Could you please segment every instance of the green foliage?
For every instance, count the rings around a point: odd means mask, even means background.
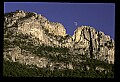
[[[9,17],[13,16],[13,12],[8,12],[10,13],[5,13],[4,16],[5,18],[6,16]]]
[[[4,47],[8,47],[6,46],[10,45],[10,41],[8,39],[4,39]]]
[[[67,48],[60,48],[58,47],[54,48],[51,46],[39,46],[36,51],[36,53],[38,53],[42,51],[53,52],[66,53],[70,50]]]
[[[45,29],[45,33],[48,33],[50,31],[47,29]]]
[[[36,66],[32,66],[34,68],[30,68],[28,67],[32,67],[28,65],[23,65],[16,62],[13,62],[3,61],[3,76],[6,77],[72,77],[87,78],[114,78],[114,72],[112,71],[108,73],[105,74],[105,71],[100,72],[93,69],[88,70],[82,69],[84,70],[79,69],[75,69],[73,70],[67,69],[63,70],[55,69],[52,71],[49,69],[44,69],[46,68],[40,69],[42,68],[37,68]]]
[[[86,60],[86,62],[81,62],[81,63],[73,61],[71,61],[72,58],[74,59],[73,55],[72,54],[68,54],[69,50],[68,48],[64,48],[56,47],[54,48],[50,46],[40,45],[35,46],[33,43],[32,39],[28,38],[31,36],[21,34],[17,34],[19,35],[15,36],[15,40],[12,42],[9,41],[9,39],[5,39],[4,42],[4,48],[7,48],[11,46],[11,45],[15,45],[20,47],[20,48],[30,52],[38,56],[43,56],[47,57],[52,60],[50,61],[58,62],[71,63],[73,64],[75,69],[74,70],[66,69],[62,70],[56,69],[52,71],[48,68],[44,69],[46,68],[40,69],[42,68],[37,68],[36,66],[32,66],[34,68],[30,68],[28,67],[32,67],[28,65],[23,65],[16,62],[13,62],[3,61],[3,76],[10,77],[71,77],[88,78],[113,78],[114,76],[114,65],[105,63],[105,62],[93,59],[87,58],[87,52],[85,55],[81,55],[81,60]],[[100,71],[95,70],[96,65],[97,66],[104,68],[106,70],[110,70],[110,72],[106,73],[105,72],[105,71],[100,72]],[[56,56],[55,54],[49,54],[49,52],[54,53],[60,53]],[[89,66],[90,68],[90,70],[88,70],[87,71],[86,66]],[[74,56],[78,59],[80,57],[80,55]],[[67,57],[62,57],[62,55],[67,55]],[[9,35],[8,37],[12,34],[7,34]],[[66,38],[68,37],[70,36],[66,36]],[[60,37],[63,38],[65,37]],[[58,37],[57,35],[56,37]]]

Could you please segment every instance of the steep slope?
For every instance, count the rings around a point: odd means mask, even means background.
[[[114,40],[109,37],[111,36],[106,35],[102,32],[100,31],[96,31],[93,27],[87,26],[80,26],[82,27],[78,27],[75,31],[73,37],[74,43],[75,41],[74,47],[76,48],[80,48],[84,49],[83,53],[84,55],[84,51],[87,51],[89,54],[88,55],[90,58],[97,59],[104,61],[108,63],[110,63],[114,64]]]
[[[17,10],[17,11],[4,14],[4,53],[3,51],[4,63],[5,61],[3,72],[4,70],[4,76],[11,76],[7,70],[11,64],[13,65],[22,64],[17,66],[21,66],[21,65],[26,66],[22,68],[37,70],[36,69],[40,70],[44,70],[46,72],[45,70],[49,71],[50,75],[39,75],[39,74],[36,76],[52,76],[53,72],[55,72],[55,76],[56,76],[58,75],[56,73],[62,74],[57,76],[64,76],[62,77],[66,77],[65,71],[69,71],[67,73],[71,73],[70,77],[95,77],[99,72],[98,76],[103,77],[102,75],[104,75],[107,77],[113,77],[113,73],[114,67],[113,69],[114,63],[114,40],[113,40],[102,32],[97,31],[92,27],[88,26],[84,26],[78,27],[75,31],[73,36],[66,34],[66,30],[62,24],[58,23],[51,22],[44,17],[44,16],[36,14],[37,13],[23,11],[21,10]],[[22,76],[24,74],[21,74],[16,71],[14,75],[14,73],[11,75],[15,76],[18,74],[17,76],[21,75]],[[85,72],[85,74],[87,74],[89,70],[90,74],[86,75],[79,75],[80,73]],[[89,76],[93,74],[93,73],[97,73],[96,74],[95,76]],[[32,74],[26,74],[26,76],[30,76]],[[77,72],[76,76],[73,72]],[[67,75],[69,78],[69,74]],[[52,75],[51,73],[52,70]]]

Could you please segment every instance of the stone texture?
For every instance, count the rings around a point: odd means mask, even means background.
[[[73,39],[75,43],[75,48],[82,48],[85,52],[85,50],[89,50],[90,52],[90,47],[91,45],[93,50],[92,49],[92,53],[94,54],[94,59],[97,59],[108,62],[108,63],[112,63],[113,65],[114,61],[114,41],[109,37],[111,36],[106,35],[102,32],[100,30],[100,32],[95,30],[93,27],[87,26],[80,26],[82,27],[78,27],[75,31],[73,37]],[[90,41],[92,43],[90,46]],[[90,37],[90,33],[91,35],[91,40]],[[90,32],[88,31],[90,28]]]
[[[114,40],[110,38],[110,36],[109,35],[105,35],[104,33],[100,31],[96,31],[93,27],[87,26],[79,26],[74,32],[73,36],[66,34],[66,31],[64,27],[61,23],[55,22],[57,23],[51,22],[44,17],[43,15],[32,12],[28,12],[20,10],[15,11],[17,12],[6,13],[4,16],[4,40],[6,40],[10,42],[11,44],[11,48],[4,49],[4,59],[10,61],[14,62],[18,62],[22,64],[35,65],[40,68],[47,67],[47,66],[52,70],[54,70],[58,65],[58,69],[63,69],[67,68],[70,69],[74,69],[74,67],[73,63],[69,62],[70,63],[58,62],[53,62],[49,60],[49,58],[42,57],[36,56],[29,51],[23,50],[18,46],[13,45],[17,35],[21,34],[29,36],[31,36],[29,40],[32,40],[32,44],[35,46],[43,45],[48,46],[57,47],[61,48],[65,47],[70,49],[70,51],[66,53],[70,54],[72,60],[73,60],[76,62],[86,62],[86,60],[81,60],[79,56],[82,56],[87,55],[87,57],[103,61],[114,64],[114,55],[115,49]],[[46,54],[51,55],[51,54],[56,56],[60,55],[60,53],[54,52],[47,52],[43,51],[45,55]],[[87,70],[91,69],[89,67],[89,66],[86,66]],[[27,40],[26,42],[28,43],[31,42]],[[20,43],[18,44],[22,45],[24,44]],[[95,69],[98,70],[98,68]]]
[[[47,58],[43,57],[41,58],[37,56],[34,55],[36,54],[32,54],[28,51],[22,50],[18,47],[14,47],[16,48],[9,48],[7,52],[8,53],[4,52],[4,58],[9,61],[9,60],[13,62],[18,62],[22,64],[29,65],[36,65],[36,66],[41,68],[46,67],[49,61]]]
[[[45,24],[45,28],[48,29],[49,33],[51,33],[55,35],[59,35],[64,36],[66,35],[66,31],[63,25],[59,23],[50,22],[46,22]]]

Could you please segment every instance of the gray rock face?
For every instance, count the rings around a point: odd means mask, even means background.
[[[78,27],[75,31],[73,36],[66,34],[66,31],[63,25],[59,23],[57,23],[51,22],[44,17],[44,16],[36,14],[37,13],[26,12],[21,10],[17,10],[19,11],[8,13],[7,12],[4,16],[4,43],[5,46],[4,51],[4,59],[9,61],[22,63],[25,64],[31,65],[35,65],[41,68],[49,66],[52,71],[56,66],[54,65],[60,64],[59,69],[67,68],[70,69],[74,69],[74,67],[72,63],[57,62],[53,62],[48,59],[50,58],[48,58],[37,56],[29,51],[22,49],[22,47],[24,47],[29,46],[26,44],[29,44],[30,48],[31,48],[35,51],[37,50],[38,46],[42,45],[56,47],[63,48],[67,47],[66,48],[70,49],[70,51],[66,53],[71,54],[70,56],[74,56],[70,59],[77,61],[79,61],[83,62],[76,56],[82,55],[86,55],[87,53],[87,57],[94,59],[100,60],[105,62],[114,64],[114,50],[115,52],[114,40],[109,37],[111,36],[106,35],[102,32],[101,31],[97,31],[92,27],[88,26],[84,26]],[[53,52],[42,51],[46,54],[51,55],[51,54],[56,56],[61,55],[62,57],[61,53]],[[73,59],[74,57],[75,55],[77,59]],[[89,68],[87,65],[87,69],[89,70]],[[16,43],[19,42],[21,43]],[[17,48],[16,46],[17,44]]]
[[[108,63],[112,63],[113,65],[114,61],[114,43],[113,39],[110,38],[110,36],[106,35],[102,32],[100,30],[100,32],[95,30],[93,27],[87,26],[80,26],[82,27],[78,27],[78,29],[76,29],[74,33],[73,38],[75,42],[75,48],[81,48],[85,50],[85,51],[87,50],[92,53],[88,55],[92,55],[91,56],[93,55],[93,58],[96,59],[97,59],[108,62]]]

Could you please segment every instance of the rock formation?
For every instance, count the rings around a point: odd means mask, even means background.
[[[18,62],[22,64],[31,65],[35,65],[38,67],[42,68],[49,67],[52,71],[56,66],[57,64],[58,68],[59,69],[63,69],[67,68],[70,69],[74,69],[75,67],[72,62],[67,63],[63,62],[65,61],[55,62],[48,58],[51,57],[59,57],[59,60],[61,57],[61,60],[67,58],[71,61],[81,62],[85,62],[87,60],[83,60],[79,57],[86,55],[88,58],[92,59],[96,59],[110,64],[114,64],[114,53],[115,51],[114,40],[109,37],[111,36],[106,35],[102,32],[100,31],[96,31],[93,27],[87,26],[81,26],[76,29],[73,36],[66,34],[66,31],[63,25],[59,23],[50,22],[49,20],[48,20],[43,16],[42,15],[31,12],[21,11],[23,10],[17,10],[17,11],[4,14],[4,50],[3,55],[4,53],[4,59],[11,62]],[[86,66],[89,71],[90,67],[88,66]],[[65,50],[66,50],[63,56],[63,50]],[[59,50],[59,48],[62,49],[64,49],[62,50]],[[45,57],[45,56],[49,56],[50,57]],[[98,70],[98,66],[96,69]]]
[[[109,37],[111,36],[106,35],[102,32],[100,30],[100,32],[95,30],[93,27],[87,26],[80,26],[82,27],[78,27],[75,31],[73,37],[73,39],[75,43],[75,48],[81,48],[85,50],[85,51],[89,51],[89,55],[92,56],[93,54],[93,58],[98,59],[105,61],[109,63],[114,63],[114,40]]]

